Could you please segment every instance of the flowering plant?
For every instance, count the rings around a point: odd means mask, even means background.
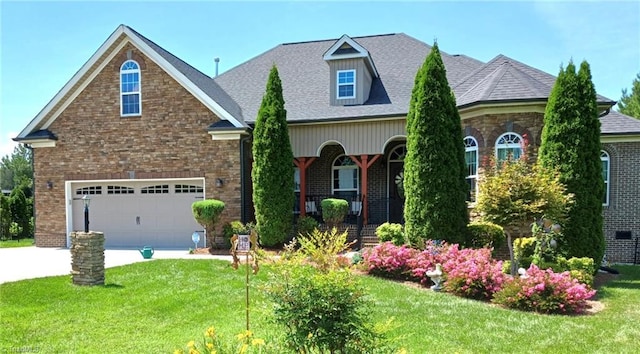
[[[409,265],[411,277],[419,281],[423,286],[427,286],[431,282],[429,277],[426,275],[427,271],[435,269],[436,264],[445,262],[449,254],[449,250],[453,247],[457,250],[457,245],[451,246],[443,242],[438,242],[431,240],[425,241],[425,249],[421,252],[416,252],[414,256],[406,262]]]
[[[408,279],[412,277],[409,262],[418,251],[405,245],[401,246],[396,246],[391,242],[385,242],[363,252],[363,256],[366,267],[369,273],[383,277],[398,279]]]
[[[515,278],[505,283],[501,291],[497,292],[494,296],[493,302],[510,308],[543,313],[558,313],[567,314],[584,312],[587,304],[586,300],[594,296],[596,292],[586,285],[571,277],[570,272],[555,273],[552,269],[542,270],[532,263],[524,277]]]
[[[186,350],[182,349],[176,349],[173,354],[197,354],[204,353],[208,354],[223,353],[237,353],[239,354],[252,353],[256,352],[261,353],[266,341],[262,339],[254,337],[252,332],[247,329],[236,336],[238,342],[234,349],[233,343],[225,343],[220,340],[220,337],[213,326],[211,326],[205,331],[201,348],[198,347],[197,343],[193,340],[187,343]]]
[[[446,256],[446,260],[442,263],[442,267],[446,276],[446,280],[444,286],[445,290],[459,296],[480,300],[490,300],[495,292],[499,291],[504,283],[505,275],[502,271],[502,261],[495,261],[491,256],[491,250],[487,248],[477,249],[465,249],[459,250],[458,245],[454,245],[448,249]]]

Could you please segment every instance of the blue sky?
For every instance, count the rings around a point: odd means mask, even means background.
[[[403,32],[429,44],[436,38],[442,51],[452,54],[464,54],[486,62],[500,53],[555,75],[561,65],[572,59],[578,63],[585,58],[591,65],[593,79],[598,93],[615,100],[620,98],[622,88],[630,88],[632,80],[640,70],[640,1],[606,2],[545,1],[533,2],[502,1],[444,2],[419,1],[405,2],[354,2],[334,1],[312,2],[228,2],[206,1],[197,2],[127,1],[92,2],[12,1],[0,1],[0,157],[10,153],[14,145],[11,141],[51,99],[121,23],[128,25],[203,72],[214,75],[213,57],[221,57],[219,71],[223,72],[281,43],[336,38],[344,34],[355,36]]]

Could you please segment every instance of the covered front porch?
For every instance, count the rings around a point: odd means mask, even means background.
[[[388,221],[399,223],[403,222],[404,197],[403,192],[403,176],[404,158],[406,154],[405,119],[401,118],[363,123],[359,122],[339,123],[328,125],[290,125],[290,136],[294,153],[296,205],[293,212],[298,216],[311,216],[322,222],[322,213],[321,200],[328,198],[340,198],[349,201],[349,211],[345,223],[359,225],[358,230],[369,224],[377,225]]]

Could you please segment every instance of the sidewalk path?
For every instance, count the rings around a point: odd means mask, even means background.
[[[65,248],[42,248],[31,246],[32,247],[0,248],[0,284],[19,280],[60,275],[69,275],[71,271],[71,257],[70,250]],[[114,267],[144,261],[150,261],[154,259],[220,259],[231,260],[231,256],[194,255],[185,250],[155,250],[153,259],[149,260],[143,259],[138,250],[109,250],[105,251],[105,268]]]

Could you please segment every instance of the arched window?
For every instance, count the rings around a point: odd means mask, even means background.
[[[467,169],[466,172],[466,180],[469,186],[469,192],[467,200],[471,202],[476,202],[476,191],[478,159],[478,146],[477,142],[475,138],[470,136],[464,137],[465,155],[465,160]]]
[[[610,168],[610,159],[609,154],[605,151],[601,151],[602,176],[603,177],[604,185],[603,205],[609,205],[609,190]]]
[[[500,135],[496,141],[495,149],[496,153],[497,162],[499,163],[509,159],[517,159],[521,156],[522,152],[522,148],[521,144],[523,140],[521,136],[516,133],[510,132]]]
[[[406,157],[407,151],[406,145],[400,145],[396,147],[389,153],[389,161],[404,161],[405,157]]]
[[[351,200],[349,197],[354,197],[358,195],[359,191],[359,168],[349,156],[341,155],[335,159],[332,168],[332,193],[337,196]]]
[[[129,60],[122,64],[120,71],[120,81],[121,103],[121,116],[133,116],[141,114],[141,99],[140,76],[140,68],[137,62]]]

